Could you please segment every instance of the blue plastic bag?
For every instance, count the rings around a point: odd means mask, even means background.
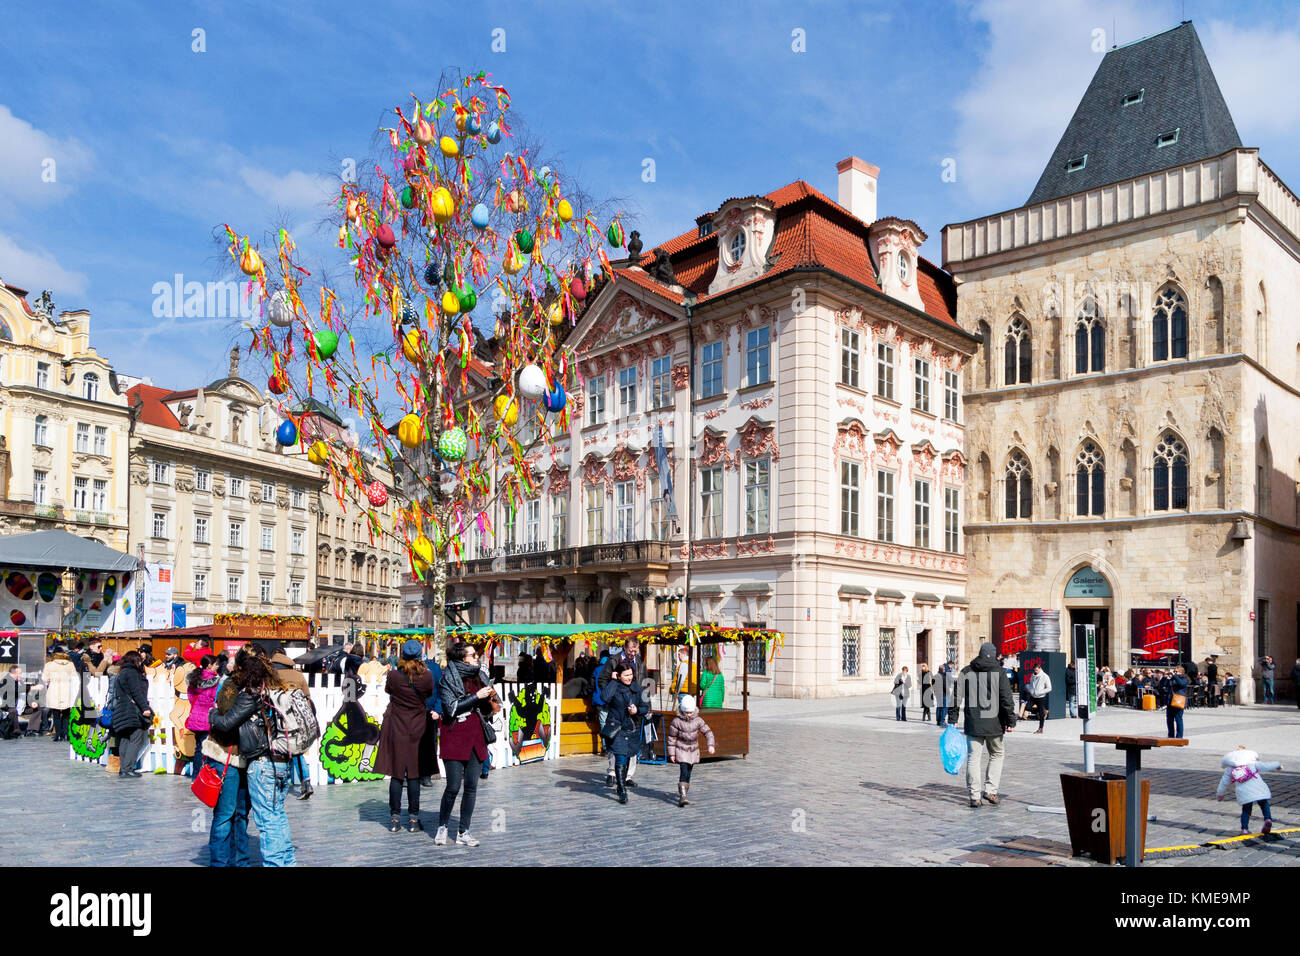
[[[940,742],[941,760],[944,770],[951,775],[959,774],[967,755],[967,747],[965,735],[953,725],[949,724],[941,735]]]

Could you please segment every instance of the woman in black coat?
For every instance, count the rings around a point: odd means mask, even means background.
[[[115,682],[111,732],[119,739],[120,778],[137,778],[142,775],[135,769],[147,746],[148,740],[147,728],[152,724],[153,714],[148,702],[148,686],[141,654],[131,650],[121,658],[121,670]]]
[[[385,690],[390,702],[383,718],[374,771],[389,776],[390,832],[399,833],[401,797],[404,781],[408,796],[408,831],[417,832],[423,829],[419,819],[421,778],[430,776],[436,772],[436,738],[432,719],[434,712],[428,708],[428,701],[435,689],[432,674],[423,662],[423,647],[418,641],[409,640],[402,646],[400,664],[386,675]]]
[[[1184,695],[1184,701],[1189,693],[1190,683],[1184,666],[1179,666],[1175,671],[1169,682],[1169,698],[1166,708],[1166,717],[1168,738],[1180,738],[1184,737],[1183,726],[1183,716],[1184,707],[1174,707],[1173,695]]]
[[[642,741],[641,727],[644,719],[650,712],[649,702],[644,698],[639,687],[634,684],[635,670],[632,664],[621,660],[613,668],[610,679],[601,688],[607,711],[607,726],[610,721],[617,722],[617,730],[612,739],[606,734],[607,748],[615,757],[615,777],[618,799],[621,804],[627,804],[627,777],[630,758],[639,752]]]

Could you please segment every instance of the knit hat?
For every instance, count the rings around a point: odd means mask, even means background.
[[[980,647],[978,656],[981,657],[992,659],[996,658],[997,654],[995,645],[986,641]]]
[[[683,695],[679,702],[679,709],[682,714],[690,714],[697,712],[697,705],[694,696],[690,695]]]
[[[421,643],[414,639],[409,639],[401,645],[401,658],[408,660],[419,660],[423,655],[423,647]]]

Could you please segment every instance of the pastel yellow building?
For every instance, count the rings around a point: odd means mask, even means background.
[[[0,281],[0,535],[60,528],[125,552],[128,544],[128,492],[127,469],[129,416],[128,403],[113,368],[90,344],[90,314],[82,309],[54,314],[49,292],[29,304],[25,290]]]

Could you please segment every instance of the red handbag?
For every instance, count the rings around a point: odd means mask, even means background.
[[[191,791],[201,802],[210,808],[215,808],[224,782],[225,775],[228,770],[230,755],[228,750],[225,764],[219,777],[211,765],[205,762],[191,785]]]

